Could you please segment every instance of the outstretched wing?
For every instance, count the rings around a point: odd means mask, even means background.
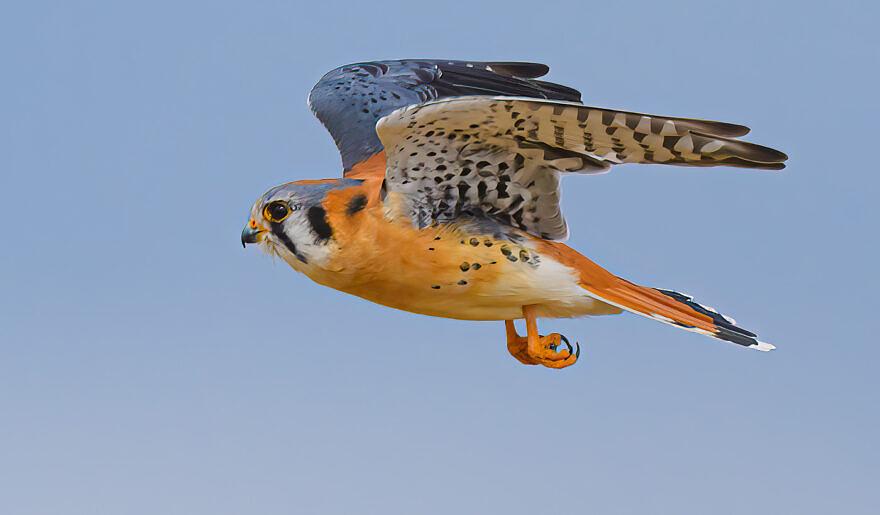
[[[468,95],[517,96],[580,102],[580,94],[577,90],[556,84],[535,80],[548,72],[549,68],[544,64],[513,62],[467,62],[440,60],[402,60],[360,63],[343,66],[328,73],[315,85],[309,96],[309,104],[313,112],[331,134],[341,154],[345,171],[382,150],[382,145],[375,132],[376,121],[399,108],[438,99]]]
[[[402,108],[381,119],[377,126],[379,136],[386,149],[387,166],[384,192],[401,194],[414,221],[419,227],[451,221],[465,215],[482,215],[546,239],[564,239],[567,235],[567,227],[559,206],[559,178],[562,173],[604,173],[613,165],[625,163],[651,163],[693,166],[730,166],[775,170],[782,169],[787,156],[779,151],[735,139],[750,130],[743,126],[720,122],[658,116],[589,107],[574,103],[523,98],[470,96],[436,101]]]

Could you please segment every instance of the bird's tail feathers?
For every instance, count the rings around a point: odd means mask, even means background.
[[[591,297],[624,310],[689,331],[698,333],[760,351],[769,351],[775,349],[773,345],[759,340],[755,334],[738,326],[733,318],[722,314],[713,308],[696,302],[688,295],[671,290],[652,288],[639,285],[614,275],[587,258],[560,243],[552,242],[545,242],[545,251],[552,252],[557,260],[575,269],[579,274],[580,286],[586,290]]]

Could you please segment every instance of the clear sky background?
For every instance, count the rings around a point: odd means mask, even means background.
[[[0,260],[0,513],[20,515],[138,514],[683,514],[876,513],[878,500],[878,240],[878,4],[874,2],[468,2],[212,2],[6,2],[0,11],[0,211],[5,227]],[[253,200],[269,187],[289,180],[338,176],[341,167],[334,145],[304,104],[309,87],[326,71],[347,62],[396,57],[533,60],[552,65],[550,79],[581,88],[586,104],[743,123],[754,128],[749,140],[779,148],[792,156],[784,173],[626,166],[604,176],[566,178],[564,201],[574,247],[623,277],[645,284],[678,289],[726,312],[779,348],[768,354],[746,350],[629,315],[541,323],[583,343],[579,364],[560,372],[520,365],[505,351],[503,323],[450,321],[397,312],[316,285],[253,248],[242,250],[238,238]]]

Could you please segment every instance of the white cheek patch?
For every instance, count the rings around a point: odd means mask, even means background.
[[[319,266],[325,265],[329,260],[332,251],[331,247],[332,243],[326,240],[320,241],[315,234],[308,220],[297,212],[286,221],[284,225],[284,232],[295,247],[297,253],[301,257],[305,259],[308,264]],[[291,252],[286,248],[283,250],[290,254]]]

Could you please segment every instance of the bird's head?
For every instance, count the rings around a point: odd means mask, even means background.
[[[259,244],[268,253],[280,256],[294,267],[310,264],[321,266],[329,257],[333,233],[322,202],[329,190],[337,188],[340,181],[301,181],[289,183],[270,189],[255,202],[251,210],[250,217],[241,234],[242,245]]]

